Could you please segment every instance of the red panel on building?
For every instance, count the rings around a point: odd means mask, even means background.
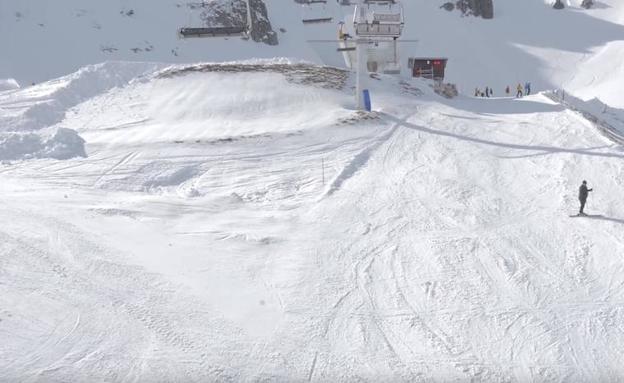
[[[430,79],[439,80],[443,80],[445,76],[445,69],[447,64],[448,58],[409,58],[408,66],[412,71],[413,77],[422,77]]]

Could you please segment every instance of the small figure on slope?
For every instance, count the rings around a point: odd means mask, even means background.
[[[525,95],[527,95],[527,96],[531,94],[531,86],[530,82],[526,82],[525,85]]]
[[[580,206],[579,215],[586,215],[583,210],[585,210],[584,209],[589,192],[593,191],[593,189],[588,189],[587,184],[588,183],[584,180],[579,188],[579,195],[578,197],[580,202]]]
[[[510,88],[508,84],[505,89],[505,92],[508,97],[510,94]]]
[[[521,84],[519,83],[517,86],[517,92],[516,97],[521,98],[523,95],[523,88]]]

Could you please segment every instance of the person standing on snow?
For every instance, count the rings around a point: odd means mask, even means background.
[[[593,189],[588,189],[587,184],[588,183],[584,180],[583,179],[582,184],[579,188],[579,195],[578,197],[580,202],[580,206],[579,215],[586,215],[583,210],[585,210],[584,209],[589,192],[593,191]]]
[[[530,82],[526,82],[525,85],[525,95],[530,95],[531,93],[531,86]]]
[[[489,87],[486,86],[485,89],[485,96],[489,98],[490,96],[490,91]]]
[[[477,97],[481,96],[480,95],[480,91],[479,88],[475,88],[475,92],[474,96]]]
[[[510,88],[508,84],[505,89],[505,92],[508,97],[510,94]]]
[[[523,88],[521,84],[519,83],[517,86],[517,93],[516,97],[519,98],[521,98],[523,95]]]

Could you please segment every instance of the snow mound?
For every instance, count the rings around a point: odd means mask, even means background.
[[[131,81],[152,72],[158,68],[159,64],[137,63],[108,62],[100,64],[87,66],[70,75],[35,86],[23,89],[0,98],[0,108],[9,111],[0,115],[0,127],[13,131],[32,131],[52,126],[62,121],[66,114],[67,110],[91,98],[117,87],[125,86]]]
[[[20,87],[19,83],[14,79],[0,79],[0,91],[4,91],[11,90],[19,89]]]
[[[334,124],[351,115],[352,96],[346,91],[350,77],[348,72],[336,68],[300,63],[292,63],[280,59],[273,61],[258,61],[226,63],[219,64],[213,63],[169,67],[145,77],[145,81],[135,81],[123,88],[115,89],[93,98],[72,109],[63,121],[63,125],[77,130],[90,144],[125,144],[171,142],[181,143],[230,141],[268,134],[282,134],[318,128]]]
[[[55,129],[43,130],[35,132],[0,132],[0,160],[24,160],[38,158],[50,158],[62,160],[77,157],[86,157],[86,154],[84,145],[85,141],[80,137],[76,131],[64,128],[57,128]]]

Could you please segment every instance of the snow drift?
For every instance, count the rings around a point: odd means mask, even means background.
[[[74,108],[63,122],[80,132],[90,143],[112,142],[126,145],[132,143],[153,142],[234,140],[266,134],[285,134],[326,126],[350,115],[351,97],[343,91],[349,79],[348,72],[334,68],[320,67],[305,63],[298,63],[283,59],[188,65],[178,65],[154,71],[142,81],[133,81],[125,87],[117,88],[88,100]],[[125,105],[117,103],[111,106],[111,98],[130,100]],[[106,114],[99,113],[100,110],[108,110]]]
[[[18,83],[15,79],[0,79],[0,91],[12,90],[19,89],[20,87]]]
[[[0,160],[24,160],[42,158],[49,158],[63,160],[78,157],[86,157],[84,141],[74,130],[62,128],[55,129],[47,129],[34,132],[0,132]]]
[[[157,64],[139,63],[107,62],[100,64],[87,66],[72,74],[50,81],[7,94],[0,94],[0,109],[7,111],[0,116],[0,131],[30,131],[49,127],[61,121],[69,109],[89,99],[116,87],[122,87],[126,85],[132,80],[140,80],[142,75],[153,72],[158,66]]]

